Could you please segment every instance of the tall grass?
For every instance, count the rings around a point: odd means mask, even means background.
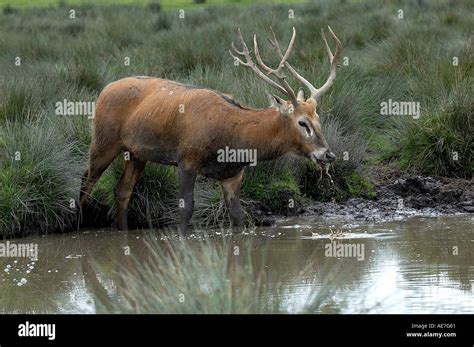
[[[402,140],[403,151],[401,155],[401,165],[413,172],[432,173],[441,176],[454,176],[471,178],[474,171],[474,100],[469,98],[469,90],[464,93],[444,106],[440,113],[426,115],[421,122],[413,122],[407,131],[407,135]]]
[[[27,229],[47,231],[67,228],[74,222],[75,212],[74,201],[76,197],[82,159],[78,154],[75,142],[67,142],[59,130],[50,123],[44,123],[41,127],[37,127],[32,124],[21,125],[7,122],[0,130],[0,235],[12,234]]]

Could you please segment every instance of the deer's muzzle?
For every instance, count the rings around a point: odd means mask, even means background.
[[[336,159],[336,155],[331,151],[328,149],[324,148],[312,152],[311,155],[311,159],[318,164],[330,163],[335,161]]]

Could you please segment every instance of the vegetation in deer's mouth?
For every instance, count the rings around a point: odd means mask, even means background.
[[[56,116],[54,104],[64,99],[94,101],[102,88],[108,83],[125,76],[148,75],[173,79],[185,84],[204,86],[232,95],[237,102],[254,107],[267,107],[266,84],[235,66],[226,51],[239,26],[247,40],[251,32],[266,33],[269,26],[288,40],[288,28],[294,25],[298,32],[298,46],[290,60],[308,79],[320,82],[327,76],[328,64],[319,33],[321,27],[330,24],[343,42],[347,64],[342,63],[332,90],[322,99],[318,108],[324,133],[330,147],[338,159],[330,169],[334,184],[308,160],[288,158],[275,162],[261,163],[246,170],[242,195],[248,221],[252,221],[257,213],[294,213],[306,199],[343,200],[353,196],[374,197],[374,188],[369,179],[372,169],[389,165],[413,173],[471,178],[474,169],[473,112],[473,38],[471,33],[474,5],[468,0],[451,5],[448,0],[434,2],[403,2],[404,19],[396,18],[400,4],[388,3],[381,7],[375,2],[344,2],[334,6],[331,1],[305,4],[277,5],[263,4],[246,7],[208,7],[194,11],[186,9],[186,20],[178,20],[175,12],[161,11],[151,12],[144,6],[76,6],[78,15],[74,22],[64,15],[64,8],[26,8],[5,7],[0,16],[0,158],[0,235],[43,227],[45,231],[69,229],[76,226],[74,204],[90,141],[90,120],[83,116]],[[132,197],[130,216],[137,226],[162,225],[174,222],[176,214],[177,175],[174,168],[149,164]],[[195,222],[202,225],[213,226],[226,221],[220,187],[214,182],[203,179],[197,185]],[[96,214],[95,222],[106,221],[113,206],[113,189],[121,171],[121,163],[118,159],[99,181],[89,208]],[[418,120],[408,115],[380,115],[380,104],[388,99],[419,102],[422,112]],[[288,21],[289,7],[295,11],[298,20]],[[16,56],[21,57],[21,67],[14,65]],[[123,64],[125,56],[130,58],[130,65]],[[19,152],[21,160],[14,159]]]

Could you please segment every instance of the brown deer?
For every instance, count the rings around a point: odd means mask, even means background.
[[[288,98],[288,102],[275,95],[269,95],[271,107],[267,109],[255,109],[243,106],[228,96],[216,91],[190,86],[167,80],[149,77],[133,77],[121,79],[106,86],[98,97],[93,125],[93,132],[89,156],[89,166],[82,180],[80,196],[81,207],[103,172],[120,153],[126,151],[131,156],[126,160],[123,173],[115,188],[116,202],[116,223],[120,229],[127,229],[127,208],[133,189],[148,161],[177,166],[180,184],[179,197],[182,203],[180,231],[186,232],[193,210],[193,193],[196,177],[200,174],[220,181],[233,226],[241,226],[242,220],[239,193],[245,167],[251,163],[247,160],[219,160],[223,149],[255,151],[259,161],[276,159],[290,152],[307,158],[321,165],[337,159],[330,150],[321,129],[319,117],[316,111],[317,101],[332,85],[336,76],[336,68],[341,56],[342,44],[329,26],[328,28],[337,45],[334,56],[321,29],[322,36],[330,62],[330,72],[327,80],[321,88],[316,88],[293,68],[288,61],[297,34],[294,28],[287,50],[283,53],[273,31],[272,47],[281,61],[275,69],[269,67],[261,59],[255,34],[253,38],[255,56],[258,65],[254,63],[239,28],[238,35],[242,48],[240,52],[232,42],[231,46],[237,56],[230,52],[235,62],[251,69],[262,79]],[[288,83],[283,72],[285,68],[311,92],[306,100],[302,88],[296,95]]]

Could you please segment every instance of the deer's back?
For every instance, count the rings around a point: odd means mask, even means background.
[[[123,79],[110,84],[103,90],[98,99],[94,121],[94,138],[105,138],[109,141],[116,141],[120,142],[124,150],[128,150],[144,160],[174,164],[180,159],[186,159],[193,166],[198,167],[205,161],[207,156],[228,143],[236,126],[238,126],[241,107],[231,99],[224,95],[208,89],[189,86],[158,78],[142,77],[132,77]]]

